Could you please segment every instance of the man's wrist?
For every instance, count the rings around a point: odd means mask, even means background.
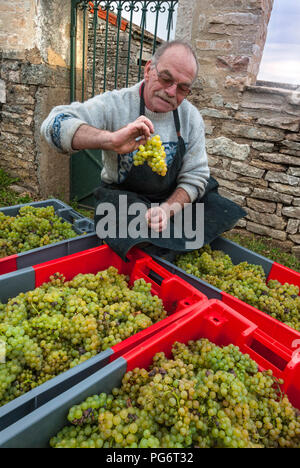
[[[166,213],[168,217],[172,217],[183,209],[185,203],[190,203],[191,201],[189,196],[185,190],[181,188],[177,188],[174,192],[169,199],[162,203],[160,206]]]

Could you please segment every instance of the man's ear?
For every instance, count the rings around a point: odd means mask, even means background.
[[[150,60],[149,59],[145,65],[144,70],[144,77],[145,81],[148,81],[149,75],[149,73],[151,69],[152,61]]]

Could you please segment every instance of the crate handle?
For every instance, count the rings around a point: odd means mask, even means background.
[[[145,257],[137,260],[131,274],[131,279],[138,277],[141,278],[141,277],[145,279],[149,278],[149,280],[160,287],[165,279],[169,278],[172,276],[169,272],[159,265],[152,261],[152,259],[147,257],[146,259]]]
[[[62,208],[61,208],[57,210],[56,214],[61,217],[64,218],[64,215],[69,215],[73,223],[75,220],[79,220],[84,218],[78,213],[72,209]]]
[[[257,330],[252,336],[252,341],[246,346],[249,350],[253,351],[259,355],[263,359],[271,364],[280,371],[284,371],[290,360],[287,355],[285,358],[282,354],[277,351],[276,346],[276,342],[272,341],[272,342],[268,339],[260,334]]]
[[[165,279],[152,270],[150,270],[148,274],[149,279],[153,280],[154,281],[155,281],[160,287],[163,281]]]

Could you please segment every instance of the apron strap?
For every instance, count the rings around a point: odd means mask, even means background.
[[[144,91],[144,85],[145,83],[143,82],[140,89],[140,115],[145,115],[145,110]],[[180,129],[180,122],[177,107],[173,112],[175,127],[178,138],[179,139],[181,138]]]

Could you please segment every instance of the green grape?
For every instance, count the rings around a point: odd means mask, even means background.
[[[20,208],[19,212],[15,217],[11,216],[7,216],[1,213],[0,220],[0,258],[26,251],[39,247],[67,239],[76,237],[78,235],[73,229],[70,223],[55,215],[55,211],[53,206],[42,207],[40,208],[27,205]]]
[[[241,262],[234,266],[230,257],[223,252],[218,250],[212,250],[210,246],[206,245],[201,249],[184,254],[178,255],[175,261],[176,265],[189,273],[230,294],[268,314],[273,317],[300,332],[300,303],[299,290],[298,286],[288,283],[282,284],[276,280],[267,281],[263,268],[260,265],[248,264],[248,262]]]
[[[103,393],[89,397],[81,403],[70,408],[67,419],[73,426],[66,426],[54,437],[50,439],[50,446],[56,448],[74,446],[84,448],[97,446],[107,448],[187,448],[191,447],[212,448],[275,448],[279,447],[300,448],[300,418],[299,411],[293,408],[286,395],[281,394],[279,387],[280,382],[273,378],[271,371],[258,372],[257,364],[246,354],[242,354],[237,346],[231,345],[220,347],[206,339],[194,340],[186,344],[175,342],[172,349],[172,357],[168,358],[162,352],[155,355],[149,370],[136,368],[124,374],[120,387],[112,389],[110,394]]]
[[[167,165],[165,160],[166,154],[159,135],[156,135],[147,141],[145,145],[140,145],[139,149],[133,158],[133,164],[136,166],[142,165],[146,161],[152,171],[157,173],[162,176],[165,176],[167,171]]]
[[[151,295],[151,284],[147,284],[144,279],[137,280],[132,287],[128,286],[129,277],[118,273],[116,267],[110,267],[95,274],[79,274],[67,282],[62,274],[56,273],[49,278],[49,282],[9,300],[7,304],[0,304],[0,339],[4,343],[6,360],[0,379],[0,406],[67,370],[89,359],[97,354],[166,317],[167,313],[160,298]]]

